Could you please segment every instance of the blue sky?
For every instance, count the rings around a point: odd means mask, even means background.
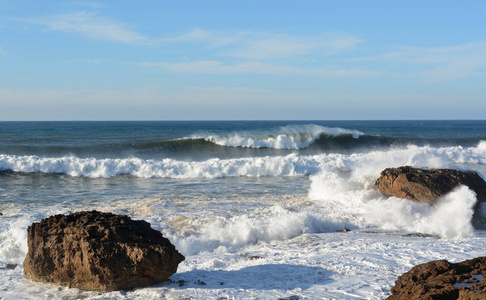
[[[94,1],[0,0],[0,120],[195,120],[310,119],[314,120],[353,119],[485,119],[486,113],[486,1],[346,1],[182,1]]]

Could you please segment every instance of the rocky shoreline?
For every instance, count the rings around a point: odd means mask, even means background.
[[[151,228],[148,222],[133,220],[126,216],[94,211],[85,211],[64,215],[56,215],[32,224],[28,229],[28,252],[23,265],[25,276],[31,280],[57,284],[63,286],[103,292],[130,289],[158,284],[169,279],[177,270],[178,264],[185,259],[161,233]],[[400,276],[391,290],[392,295],[387,299],[486,299],[486,257],[480,257],[457,263],[451,263],[445,260],[433,261],[413,267],[410,271]],[[458,187],[463,185],[467,186],[476,193],[478,201],[475,207],[475,214],[472,222],[476,229],[484,229],[484,218],[480,212],[481,203],[486,202],[486,183],[476,172],[445,169],[421,169],[404,166],[397,168],[389,168],[382,171],[375,184],[377,188],[383,195],[403,198],[432,205],[441,197]],[[202,280],[198,285],[204,285]],[[343,233],[350,231],[345,229]],[[180,281],[181,286],[185,283]]]

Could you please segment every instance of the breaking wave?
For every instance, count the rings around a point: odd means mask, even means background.
[[[360,170],[373,170],[372,174],[377,175],[383,168],[404,165],[441,168],[445,167],[462,168],[461,165],[473,164],[478,165],[486,165],[486,142],[483,141],[474,147],[444,147],[436,148],[428,146],[410,146],[352,154],[334,153],[311,155],[301,155],[294,153],[286,155],[236,158],[225,159],[215,158],[199,161],[185,161],[168,158],[159,160],[135,158],[108,158],[104,159],[90,158],[80,158],[72,156],[55,157],[21,156],[0,154],[0,170],[27,173],[64,174],[81,177],[110,177],[127,174],[143,178],[204,178],[276,176],[303,176],[315,174],[321,171],[329,171],[336,174],[357,167],[358,161]]]
[[[359,138],[363,133],[359,131],[340,128],[332,128],[315,125],[294,125],[282,127],[277,133],[266,134],[258,133],[236,133],[230,136],[222,136],[214,135],[194,137],[201,138],[221,146],[237,147],[256,148],[291,149],[303,149],[308,147],[318,139],[333,137],[344,136],[351,137],[355,139]]]
[[[43,158],[36,156],[22,156],[0,155],[0,170],[24,173],[36,173],[61,174],[84,177],[109,177],[128,174],[138,177],[145,178],[159,177],[164,178],[212,178],[248,176],[252,177],[261,176],[297,176],[313,174],[318,171],[321,158],[317,156],[304,157],[293,154],[285,156],[229,159],[220,159],[216,158],[203,161],[180,161],[172,159],[154,160],[145,160],[137,158],[117,159],[103,159],[70,157],[52,158]]]

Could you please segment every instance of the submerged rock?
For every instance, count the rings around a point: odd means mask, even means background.
[[[19,264],[6,264],[6,266],[4,267],[0,267],[0,269],[10,270],[14,270],[18,265]]]
[[[434,204],[438,198],[443,196],[459,186],[463,185],[467,186],[477,194],[477,203],[486,202],[486,183],[475,171],[462,171],[450,169],[425,169],[415,168],[408,166],[404,166],[397,168],[388,168],[382,171],[379,178],[376,180],[375,184],[380,192],[385,195],[408,199],[429,204]],[[478,210],[478,205],[476,205],[476,209],[472,224],[478,229],[485,228],[483,219]]]
[[[151,228],[149,222],[133,220],[126,216],[94,211],[88,212],[79,212],[68,215],[60,215],[52,216],[37,223],[33,223],[28,229],[28,252],[23,265],[25,276],[33,280],[88,290],[103,291],[111,291],[153,285],[164,281],[177,271],[178,264],[185,259],[167,239],[163,237],[161,233]]]
[[[415,266],[408,272],[402,275],[396,280],[395,285],[391,288],[392,295],[386,299],[390,300],[429,299],[486,299],[486,282],[484,279],[486,276],[486,257],[480,257],[454,264],[444,260],[437,260]]]

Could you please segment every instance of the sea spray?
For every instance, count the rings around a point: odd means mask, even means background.
[[[369,202],[365,204],[365,212],[362,217],[363,221],[373,226],[387,230],[393,230],[434,235],[443,238],[464,238],[474,236],[474,231],[471,222],[474,211],[474,206],[476,202],[476,194],[465,186],[460,186],[443,197],[438,199],[434,205],[430,205],[392,197],[388,199],[382,199]]]
[[[185,218],[183,221],[184,225],[177,227],[178,236],[170,232],[164,232],[170,238],[181,252],[187,255],[195,255],[201,252],[218,252],[222,253],[231,252],[235,252],[244,247],[253,244],[287,240],[296,237],[305,233],[313,233],[334,232],[342,230],[348,225],[340,221],[327,220],[319,215],[308,211],[296,211],[280,206],[273,206],[268,208],[239,215],[228,218],[222,217],[206,219],[207,220]],[[197,231],[190,230],[195,227],[193,223],[197,223]]]
[[[459,238],[472,236],[473,232],[471,222],[474,206],[476,199],[475,194],[466,187],[462,187],[449,193],[432,206],[404,199],[388,198],[379,194],[374,185],[375,181],[383,169],[389,166],[411,165],[421,167],[449,167],[466,162],[473,157],[482,159],[474,153],[475,149],[452,148],[440,149],[425,147],[410,146],[404,149],[397,149],[384,152],[373,152],[366,154],[354,154],[350,156],[339,156],[338,163],[322,165],[321,171],[317,174],[311,176],[311,185],[308,197],[321,207],[324,216],[329,219],[346,221],[363,228],[372,227],[387,230],[395,230],[436,235],[445,238]]]
[[[15,264],[21,264],[23,261],[27,252],[27,228],[31,223],[30,218],[12,218],[5,216],[1,216],[2,220],[0,222],[0,262]]]

